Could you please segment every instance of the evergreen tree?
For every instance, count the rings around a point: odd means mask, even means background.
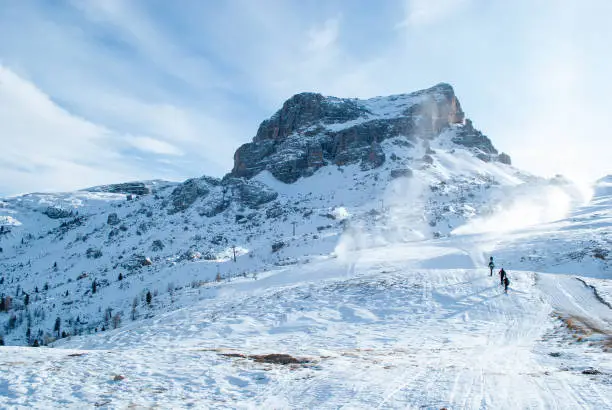
[[[95,294],[97,290],[97,283],[95,279],[94,279],[92,283],[92,294]]]
[[[152,296],[150,291],[148,291],[146,295],[146,301],[148,305],[150,305],[152,300]]]
[[[44,291],[48,291],[49,290],[49,286],[48,282],[46,282],[43,288]]]
[[[119,281],[122,281],[123,280],[123,276],[121,272],[120,271],[118,278]]]
[[[26,332],[26,340],[29,344],[29,342],[31,335],[31,329],[28,325]]]
[[[40,346],[38,340],[39,339],[35,339],[32,345],[32,347],[38,347]]]
[[[57,332],[57,336],[59,339],[60,333],[61,320],[60,317],[57,317],[54,327],[54,331]]]
[[[17,318],[14,313],[9,318],[9,320],[7,325],[9,330],[11,330],[15,328],[17,323]]]
[[[24,301],[24,305],[27,307],[28,306],[30,301],[30,297],[29,294],[25,294]]]
[[[136,309],[138,305],[138,301],[137,298],[134,298],[133,300],[131,314],[131,318],[133,321],[136,320],[137,311]]]

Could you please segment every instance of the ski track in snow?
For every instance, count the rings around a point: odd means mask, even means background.
[[[147,407],[178,408],[260,408],[365,409],[412,408],[435,409],[527,408],[540,409],[611,408],[612,386],[612,364],[600,347],[590,347],[570,341],[559,343],[559,324],[554,312],[587,317],[604,327],[612,324],[612,311],[594,297],[592,290],[572,276],[511,272],[511,290],[505,295],[496,277],[489,277],[484,269],[415,269],[405,256],[415,251],[413,246],[361,251],[352,276],[337,259],[311,264],[293,272],[272,273],[264,280],[229,284],[216,298],[110,332],[63,341],[57,349],[6,347],[0,360],[0,408],[81,408],[85,405],[106,408]],[[257,363],[250,359],[223,356],[219,353],[259,354],[284,353],[313,361],[307,364],[291,366]],[[447,248],[419,252],[431,258],[454,260]],[[580,373],[596,358],[594,366],[605,374],[592,376]],[[548,353],[561,350],[562,357],[552,358]],[[123,375],[125,380],[113,381],[114,375]]]

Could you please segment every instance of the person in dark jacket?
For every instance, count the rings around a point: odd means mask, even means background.
[[[500,271],[499,270],[500,280],[500,285],[504,286],[504,279],[508,278],[507,277],[507,275],[503,267],[502,267]]]
[[[510,282],[507,276],[505,276],[503,281],[504,289],[505,293],[507,293],[509,284]]]
[[[493,258],[491,255],[490,260],[488,265],[490,269],[490,276],[492,276],[493,271],[495,267],[494,260],[493,262]]]

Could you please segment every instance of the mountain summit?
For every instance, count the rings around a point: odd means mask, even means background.
[[[382,141],[401,136],[405,138],[407,144],[416,145],[420,139],[425,142],[434,140],[451,128],[456,132],[451,141],[468,148],[483,161],[497,161],[510,164],[510,157],[504,153],[500,155],[487,137],[473,127],[469,119],[464,121],[465,115],[452,87],[444,82],[433,87],[408,94],[395,95],[364,100],[330,97],[315,93],[302,93],[293,96],[270,118],[262,122],[252,142],[243,145],[235,152],[232,176],[250,178],[264,170],[268,170],[278,179],[287,183],[295,182],[300,177],[310,175],[320,167],[333,164],[338,165],[359,164],[363,170],[375,168],[383,164],[387,158],[380,145]]]

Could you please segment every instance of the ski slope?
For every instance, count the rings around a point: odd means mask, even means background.
[[[106,408],[313,408],[429,408],[433,409],[512,408],[610,408],[612,396],[612,362],[604,347],[612,325],[612,310],[595,297],[593,290],[571,276],[509,271],[511,282],[509,294],[504,294],[497,277],[491,277],[462,250],[433,242],[426,244],[404,244],[350,252],[344,256],[267,272],[259,281],[245,280],[213,286],[198,293],[200,301],[185,308],[101,334],[60,340],[55,349],[43,348],[4,347],[0,359],[0,406],[11,408],[81,408],[91,406]],[[586,316],[604,332],[578,342],[558,316]],[[245,357],[230,357],[222,354],[256,355],[284,353],[309,362],[290,365],[259,363]],[[592,367],[602,374],[582,374]],[[116,374],[126,378],[113,381]]]

